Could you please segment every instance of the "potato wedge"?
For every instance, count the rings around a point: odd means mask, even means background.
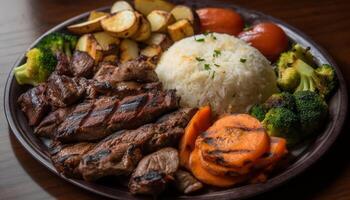
[[[120,44],[120,39],[116,38],[105,32],[97,32],[99,33],[94,33],[93,35],[97,42],[101,47],[103,51],[107,51],[111,50],[112,47],[113,49],[113,46],[116,46]]]
[[[77,43],[76,50],[87,52],[95,61],[95,63],[97,63],[102,59],[103,55],[102,49],[100,45],[98,44],[96,40],[92,34],[86,34],[82,36],[81,36],[78,41]]]
[[[129,10],[133,11],[134,10],[133,8],[128,2],[124,1],[118,1],[114,3],[112,7],[110,12],[113,14],[118,12],[121,11],[125,10]]]
[[[147,18],[151,25],[151,28],[152,32],[161,32],[165,33],[167,30],[167,26],[175,22],[175,20],[171,13],[165,11],[159,10],[153,10],[147,17]]]
[[[107,55],[109,56],[105,56],[102,60],[102,62],[106,62],[115,63],[118,61],[118,56],[116,55]]]
[[[135,12],[128,10],[123,10],[103,19],[101,22],[102,28],[109,33],[114,36],[124,38],[128,38],[135,34],[138,30],[139,26],[139,19],[136,14]]]
[[[137,41],[144,41],[148,39],[151,35],[151,26],[147,19],[141,14],[137,13],[137,14],[139,18],[140,26],[139,24],[139,29],[131,38]]]
[[[144,42],[150,46],[155,45],[160,46],[163,51],[167,50],[173,43],[173,42],[166,34],[158,33],[152,33],[151,37],[147,40]]]
[[[123,63],[124,63],[131,60],[136,59],[139,55],[139,49],[138,44],[134,41],[127,39],[123,39],[120,45],[120,62]]]
[[[182,5],[177,5],[171,12],[171,13],[177,21],[184,19],[186,19],[193,24],[194,22],[194,15],[192,9],[190,7]]]
[[[165,0],[136,0],[134,1],[135,9],[140,12],[146,16],[154,10],[161,10],[169,12],[175,7],[175,5]]]
[[[163,52],[160,46],[158,45],[151,45],[153,46],[149,46],[141,50],[140,54],[144,56],[146,56],[150,58],[157,56],[160,57]]]
[[[108,16],[109,14],[109,13],[97,11],[91,11],[89,16],[88,21],[91,21],[99,18],[104,16]]]
[[[85,34],[90,33],[97,32],[102,30],[101,24],[101,20],[102,20],[108,17],[106,16],[102,16],[98,18],[93,20],[81,23],[68,26],[67,29],[73,33],[78,34]]]
[[[168,27],[168,32],[170,36],[173,41],[178,41],[184,38],[194,35],[194,29],[189,21],[185,19],[183,19],[169,26]]]

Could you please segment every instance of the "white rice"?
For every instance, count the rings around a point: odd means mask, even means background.
[[[187,38],[177,42],[164,53],[156,69],[159,78],[164,85],[165,89],[176,89],[179,96],[181,96],[181,102],[182,106],[199,107],[210,104],[215,112],[219,114],[226,113],[247,112],[252,105],[265,101],[271,95],[277,91],[276,76],[270,63],[260,52],[243,41],[229,35],[216,33],[207,35],[199,35]],[[206,39],[204,42],[196,41],[202,38]],[[213,55],[216,49],[218,54],[215,58]],[[206,61],[198,61],[198,59],[203,59]],[[209,68],[204,66],[209,63]]]

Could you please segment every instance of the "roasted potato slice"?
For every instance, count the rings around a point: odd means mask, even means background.
[[[109,56],[105,56],[102,60],[104,62],[116,63],[118,60],[118,56],[116,55],[107,55]]]
[[[112,7],[110,12],[113,14],[118,12],[121,11],[125,10],[129,10],[133,11],[134,10],[133,8],[128,2],[124,1],[118,1],[114,3]]]
[[[165,0],[136,0],[134,1],[135,9],[137,10],[146,16],[154,10],[161,10],[169,12],[175,7],[175,5]]]
[[[152,32],[166,32],[167,30],[167,26],[175,22],[175,20],[171,13],[165,11],[159,10],[153,10],[147,17],[147,18],[151,25],[151,28]]]
[[[79,34],[83,34],[97,32],[102,30],[101,24],[101,20],[102,20],[108,17],[106,16],[102,16],[98,18],[93,20],[77,24],[71,25],[67,27],[72,33]]]
[[[188,20],[184,19],[183,19],[169,26],[168,27],[168,32],[170,36],[173,41],[178,41],[186,37],[188,37],[194,35],[194,30],[191,23]]]
[[[139,26],[139,18],[138,18],[136,13],[132,11],[128,10],[123,10],[103,19],[101,22],[102,28],[106,31],[114,36],[124,38],[128,38],[135,34],[138,30]]]
[[[194,14],[191,8],[187,6],[181,5],[177,5],[171,12],[171,13],[177,21],[184,19],[185,19],[189,20],[193,25],[194,21]]]
[[[137,43],[136,42],[129,39],[123,39],[120,45],[120,62],[123,63],[124,63],[131,60],[136,59],[139,55],[139,48]]]
[[[86,34],[82,36],[81,36],[78,41],[77,43],[76,50],[87,52],[95,61],[95,63],[97,63],[102,59],[103,55],[102,49],[100,45],[98,44],[96,40],[92,34]]]
[[[163,51],[167,50],[173,43],[173,42],[166,34],[158,33],[152,33],[151,37],[146,41],[144,42],[150,46],[155,45],[160,46]]]
[[[140,54],[144,56],[146,56],[150,58],[157,56],[160,56],[163,52],[160,46],[158,45],[151,45],[153,46],[149,46],[141,50]]]
[[[132,36],[132,40],[133,39],[137,41],[144,41],[148,39],[151,35],[151,26],[147,19],[141,14],[137,13],[137,14],[139,18],[140,26],[139,24],[139,29],[136,33],[136,34]]]
[[[103,51],[108,51],[115,46],[119,45],[120,44],[120,40],[118,38],[114,37],[109,34],[105,32],[97,32],[99,33],[94,33],[93,35],[97,42],[101,47]]]
[[[91,21],[99,18],[104,16],[108,16],[109,14],[109,13],[97,11],[91,11],[89,16],[88,21]]]

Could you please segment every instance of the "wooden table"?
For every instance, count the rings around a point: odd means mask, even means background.
[[[5,84],[6,78],[12,66],[21,53],[23,53],[30,43],[36,38],[49,29],[62,21],[86,11],[103,6],[111,5],[113,0],[25,0],[2,0],[0,8],[0,85],[2,94]],[[349,86],[350,80],[350,6],[349,0],[311,0],[307,1],[283,0],[266,0],[252,1],[236,0],[236,4],[249,8],[258,10],[281,19],[302,30],[331,54],[343,71]],[[102,199],[101,197],[90,193],[63,181],[43,167],[27,153],[10,132],[3,112],[1,112],[0,119],[0,199],[88,199]],[[322,199],[327,200],[332,199],[343,200],[350,199],[350,171],[349,146],[350,137],[347,131],[350,127],[349,120],[342,134],[330,151],[315,165],[306,172],[278,189],[258,197],[255,199]]]

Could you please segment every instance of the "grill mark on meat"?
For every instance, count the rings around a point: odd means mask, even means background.
[[[80,51],[75,51],[72,58],[70,65],[72,69],[74,76],[78,77],[82,77],[89,78],[92,76],[94,68],[94,60],[88,53]]]
[[[133,98],[127,99],[124,101],[122,101],[117,111],[117,112],[121,113],[132,112],[137,112],[139,108],[140,108],[145,104],[147,100],[147,96],[145,95],[138,95],[140,96],[136,96]]]
[[[104,149],[100,151],[93,155],[89,155],[84,158],[84,162],[86,162],[86,164],[89,164],[93,162],[96,162],[107,156],[111,153],[111,150],[107,149]]]

